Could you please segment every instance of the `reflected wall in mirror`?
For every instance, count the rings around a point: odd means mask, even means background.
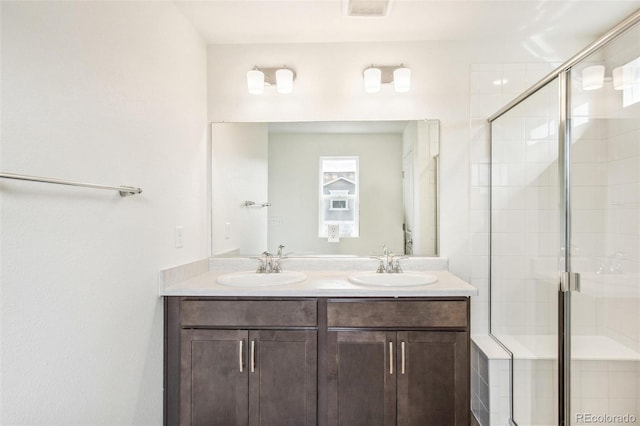
[[[212,224],[212,255],[217,256],[249,256],[259,254],[266,250],[274,252],[281,243],[292,256],[359,256],[380,255],[383,243],[396,254],[434,256],[438,254],[438,182],[439,122],[435,120],[412,121],[248,123],[213,123],[211,128]]]

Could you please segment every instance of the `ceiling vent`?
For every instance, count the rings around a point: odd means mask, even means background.
[[[365,17],[383,17],[388,15],[390,7],[391,0],[343,0],[344,13],[346,16]]]

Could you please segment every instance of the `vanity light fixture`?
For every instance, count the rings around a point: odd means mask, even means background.
[[[264,93],[265,86],[276,86],[278,93],[287,94],[293,92],[293,82],[296,77],[295,71],[285,66],[281,68],[261,68],[257,67],[247,72],[247,88],[249,93],[257,95]]]
[[[603,87],[604,79],[604,75],[605,69],[604,65],[592,65],[594,66],[585,67],[582,71],[582,87],[584,91],[587,91],[599,89]]]
[[[404,93],[409,91],[411,86],[411,70],[403,65],[402,64],[398,66],[371,66],[364,70],[363,74],[364,88],[366,93],[374,93],[379,92],[382,84],[389,84],[393,83],[395,92]]]

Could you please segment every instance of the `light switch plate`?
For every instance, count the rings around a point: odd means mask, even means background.
[[[184,230],[183,226],[176,226],[175,231],[175,247],[178,248],[182,248],[184,245]]]

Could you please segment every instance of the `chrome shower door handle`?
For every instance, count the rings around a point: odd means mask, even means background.
[[[575,291],[580,291],[580,274],[575,272],[560,272],[560,291],[564,292]]]

